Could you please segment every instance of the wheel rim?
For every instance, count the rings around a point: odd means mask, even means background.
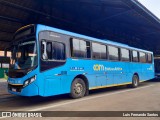
[[[79,83],[76,83],[74,87],[74,90],[76,94],[81,94],[83,90],[83,85]]]
[[[138,84],[138,78],[136,76],[134,79],[134,85],[137,86]]]

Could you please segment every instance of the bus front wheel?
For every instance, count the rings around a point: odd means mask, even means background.
[[[72,83],[70,96],[75,99],[78,98],[80,98],[84,96],[86,92],[86,86],[84,81],[80,78],[75,78],[73,82]]]
[[[134,88],[138,87],[139,83],[139,77],[137,75],[133,75],[132,80],[132,87]]]

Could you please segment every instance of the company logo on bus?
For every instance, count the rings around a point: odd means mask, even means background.
[[[100,70],[104,71],[105,68],[104,65],[95,64],[93,67],[94,71],[102,71]]]
[[[96,71],[119,71],[124,70],[122,68],[118,67],[106,67],[103,65],[99,64],[95,64],[94,66],[93,64],[93,70]]]

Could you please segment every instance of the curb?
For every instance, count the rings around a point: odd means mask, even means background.
[[[0,82],[7,82],[7,80],[5,79],[0,79]]]

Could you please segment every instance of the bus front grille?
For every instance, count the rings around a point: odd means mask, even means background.
[[[23,85],[14,85],[8,84],[8,89],[14,92],[21,92],[21,91],[23,87]]]

